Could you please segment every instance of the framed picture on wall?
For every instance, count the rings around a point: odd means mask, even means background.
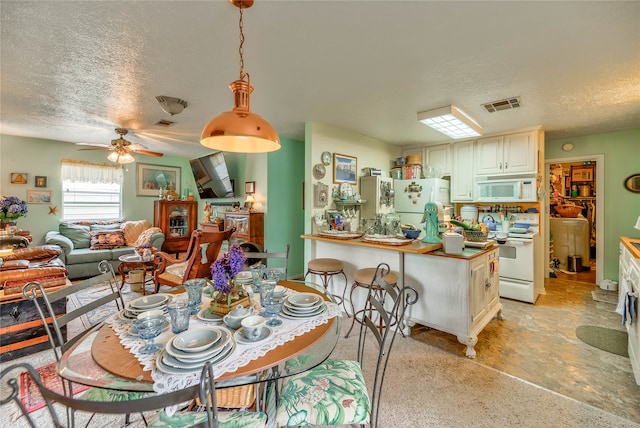
[[[180,195],[181,168],[168,166],[137,163],[137,196],[152,196],[157,197],[161,188],[165,191],[169,190],[173,190]]]
[[[28,177],[28,173],[11,173],[10,178],[10,180],[11,184],[27,184]]]
[[[51,191],[39,190],[27,190],[27,204],[49,204],[51,201]]]
[[[589,182],[594,180],[594,165],[589,165],[587,166],[581,166],[577,167],[573,166],[571,168],[571,178],[572,182],[580,181],[584,181]]]
[[[45,176],[35,176],[35,187],[40,188],[46,188],[47,186],[47,177]]]
[[[353,185],[357,185],[357,157],[334,153],[333,156],[333,183],[348,183]]]

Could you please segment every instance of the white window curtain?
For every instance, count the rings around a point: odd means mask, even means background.
[[[110,184],[115,184],[122,185],[123,181],[123,172],[122,165],[103,164],[93,163],[82,161],[64,159],[61,161],[62,167],[62,181],[95,183]]]
[[[123,177],[122,165],[99,164],[65,159],[62,163],[63,217],[66,220],[121,220],[121,205]]]

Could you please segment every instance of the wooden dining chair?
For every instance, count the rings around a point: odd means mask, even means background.
[[[76,398],[61,394],[45,387],[37,371],[29,363],[18,363],[7,367],[0,372],[0,380],[3,391],[11,391],[8,395],[4,392],[0,400],[0,407],[12,402],[24,413],[27,423],[32,427],[42,426],[36,424],[24,407],[20,399],[19,382],[13,374],[25,371],[31,376],[44,401],[55,427],[64,427],[60,420],[52,403],[56,402],[69,409],[97,414],[116,414],[154,412],[146,415],[145,421],[149,427],[187,427],[232,428],[241,426],[248,428],[264,428],[267,418],[264,413],[254,412],[218,412],[215,401],[216,384],[211,363],[207,362],[202,370],[200,384],[169,393],[122,401],[90,401]],[[172,406],[191,408],[190,404],[197,398],[206,405],[204,411],[179,411],[170,416],[162,409]],[[4,388],[5,378],[8,389]]]
[[[157,252],[154,256],[154,260],[157,266],[153,274],[155,288],[154,292],[157,293],[162,285],[173,287],[181,286],[187,279],[202,278],[211,278],[211,265],[216,259],[224,241],[228,240],[235,231],[234,227],[221,232],[205,232],[201,230],[194,230],[191,235],[187,250],[187,254],[185,259],[178,259],[164,252]]]
[[[378,265],[373,281],[376,287],[369,287],[367,299],[367,309],[363,314],[358,343],[357,360],[329,359],[309,371],[287,378],[283,381],[276,412],[276,425],[281,426],[322,425],[370,424],[371,428],[377,428],[379,410],[385,373],[397,331],[402,326],[407,307],[418,302],[418,293],[413,287],[405,286],[400,289],[384,280],[390,272],[389,266],[383,263]],[[366,349],[372,357],[376,355],[374,381],[369,396],[362,370],[366,354],[365,349],[367,336],[372,336],[378,353],[372,354],[370,347]],[[377,287],[385,291],[386,299],[380,300],[381,294],[372,291]],[[377,321],[384,323],[384,328],[380,330]]]

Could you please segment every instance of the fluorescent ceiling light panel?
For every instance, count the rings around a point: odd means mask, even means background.
[[[429,126],[442,133],[454,139],[458,139],[478,136],[482,135],[483,130],[476,122],[459,109],[453,106],[448,106],[437,109],[418,113],[418,120],[424,124]]]

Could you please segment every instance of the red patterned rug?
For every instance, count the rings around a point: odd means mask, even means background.
[[[32,412],[45,407],[45,402],[40,394],[37,386],[27,371],[20,373],[20,397],[21,401],[28,413]],[[56,374],[55,369],[56,364],[55,362],[36,369],[40,376],[45,387],[63,395],[63,388],[60,377]],[[73,384],[73,391],[74,395],[89,389],[88,386]]]

